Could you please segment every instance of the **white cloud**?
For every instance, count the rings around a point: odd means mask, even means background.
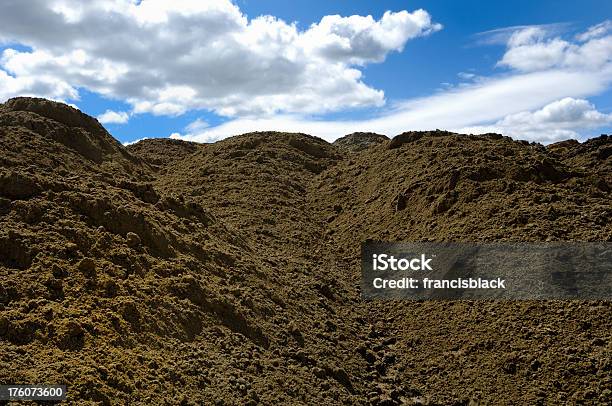
[[[110,110],[106,110],[105,112],[97,117],[98,121],[104,124],[123,124],[128,122],[129,118],[129,114],[126,112],[118,112]]]
[[[231,0],[180,0],[176,1],[148,0],[138,1],[122,0],[81,2],[74,0],[34,0],[29,2],[11,1],[3,3],[0,15],[0,44],[17,43],[31,47],[32,51],[5,50],[0,60],[0,97],[31,93],[58,98],[78,98],[77,88],[81,88],[128,102],[136,113],[148,112],[159,115],[179,115],[191,109],[209,110],[224,116],[237,116],[288,113],[312,114],[364,106],[381,106],[384,102],[384,93],[363,83],[361,68],[363,64],[382,62],[390,52],[401,51],[408,40],[441,29],[424,10],[387,12],[378,20],[370,16],[326,16],[305,30],[272,16],[262,16],[249,20]]]
[[[210,127],[209,123],[202,119],[200,117],[194,121],[190,123],[184,128],[186,134],[182,134],[178,132],[173,132],[168,138],[175,139],[188,139],[197,137],[199,142],[206,142],[217,141],[214,137],[210,138],[206,136],[205,131]]]
[[[477,33],[473,35],[476,45],[507,45],[509,39],[517,32],[527,29],[536,28],[544,31],[550,35],[555,35],[560,34],[567,30],[570,25],[567,23],[555,23],[551,24],[529,25],[521,25],[505,27]]]
[[[536,127],[540,125],[546,126],[552,124],[573,127],[597,127],[609,123],[612,118],[612,115],[598,112],[593,105],[586,100],[567,97],[558,101],[553,102],[534,112],[523,112],[510,115],[504,118],[500,123],[505,126],[513,126],[526,125],[530,127]]]
[[[381,106],[385,103],[384,92],[365,84],[362,73],[364,65],[382,62],[392,52],[401,52],[408,41],[441,29],[424,10],[387,12],[378,19],[368,16],[324,16],[319,22],[301,30],[296,25],[270,16],[248,19],[231,0],[142,0],[80,1],[70,0],[34,0],[27,2],[10,0],[3,3],[0,15],[0,44],[18,43],[30,47],[32,51],[7,49],[0,56],[0,101],[15,95],[35,95],[60,100],[78,100],[78,89],[85,89],[131,104],[132,112],[107,112],[111,120],[128,120],[124,115],[143,113],[176,116],[195,109],[207,110],[233,119],[219,126],[209,126],[204,120],[197,120],[171,137],[207,141],[255,130],[274,130],[307,132],[331,140],[354,131],[372,131],[392,135],[412,129],[500,128],[507,132],[523,128],[516,136],[547,137],[542,131],[530,132],[532,128],[545,126],[548,134],[572,136],[595,124],[580,115],[569,121],[554,120],[543,124],[534,117],[541,117],[546,106],[570,97],[573,101],[564,108],[584,108],[585,98],[608,90],[612,77],[612,23],[605,21],[569,39],[560,36],[567,26],[563,24],[511,27],[483,33],[480,37],[488,44],[503,41],[507,48],[498,65],[511,68],[489,78],[472,73],[459,74],[467,82],[427,97],[405,101],[387,108],[379,116],[349,121],[321,120],[321,113],[365,106]],[[585,109],[593,119],[596,109]]]
[[[583,43],[578,44],[567,41],[559,37],[549,38],[550,33],[543,28],[537,26],[524,28],[513,33],[508,40],[507,49],[499,65],[525,72],[556,68],[591,70],[597,70],[612,62],[612,35],[606,35],[609,29],[609,21],[592,28],[576,37]]]
[[[508,115],[490,126],[478,126],[459,129],[460,131],[470,133],[497,132],[517,138],[548,143],[569,138],[580,138],[578,131],[582,130],[599,128],[612,123],[612,114],[607,114],[597,111],[594,105],[586,100],[567,97],[549,104],[535,111],[525,111]]]
[[[185,129],[189,132],[192,133],[201,131],[209,127],[209,124],[204,120],[200,118],[199,118],[187,125]]]
[[[141,137],[143,138],[136,139],[132,141],[125,142],[124,141],[123,146],[127,146],[132,145],[144,140],[150,139],[150,137]]]
[[[612,29],[612,20],[607,20],[599,24],[593,26],[589,28],[586,32],[576,35],[576,39],[583,42],[586,41],[603,36],[609,33]]]
[[[348,17],[342,17],[338,15],[326,16],[318,24],[314,24],[304,34],[300,40],[303,47],[311,52],[329,60],[346,61],[357,64],[364,64],[368,62],[382,62],[389,51],[401,51],[408,39],[429,34],[441,29],[442,25],[432,23],[430,15],[425,10],[418,10],[413,13],[402,11],[395,13],[387,11],[378,22],[370,16],[365,17],[356,15]]]
[[[460,72],[456,75],[461,79],[467,81],[471,81],[477,79],[477,75],[473,73],[469,72]]]
[[[53,77],[48,75],[42,74],[36,77],[14,77],[8,74],[4,71],[0,69],[0,102],[17,95],[22,96],[29,96],[44,97],[53,100],[60,101],[64,101],[68,99],[78,99],[78,93],[76,89],[67,83],[60,81],[59,82]]]

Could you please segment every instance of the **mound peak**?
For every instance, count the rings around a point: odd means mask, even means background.
[[[428,138],[447,137],[454,136],[469,137],[473,139],[487,140],[488,139],[496,140],[504,138],[511,139],[508,137],[504,137],[502,134],[490,133],[475,135],[469,135],[456,133],[454,132],[436,129],[437,130],[425,131],[410,131],[402,133],[394,137],[388,145],[388,149],[393,149],[401,147],[402,145],[412,143],[422,138]]]
[[[380,134],[371,132],[354,132],[335,140],[333,144],[343,149],[351,151],[361,151],[366,149],[373,145],[377,145],[390,139],[385,135]]]
[[[10,111],[23,111],[36,113],[40,116],[48,118],[65,125],[69,127],[80,127],[90,130],[106,131],[96,119],[67,104],[53,101],[41,98],[25,97],[10,98],[4,105],[4,109]]]
[[[0,127],[11,128],[11,135],[29,138],[25,133],[35,134],[39,137],[57,142],[74,151],[86,159],[98,164],[104,161],[113,160],[112,156],[117,156],[120,160],[135,161],[125,150],[118,141],[114,139],[96,119],[69,105],[40,98],[18,97],[9,100],[0,107]]]

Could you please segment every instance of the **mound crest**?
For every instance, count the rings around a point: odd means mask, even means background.
[[[390,139],[387,136],[370,132],[356,132],[344,136],[336,140],[333,144],[343,149],[350,151],[356,151],[358,152],[366,149],[373,145],[377,145],[386,141]]]
[[[8,100],[0,109],[0,126],[21,127],[44,137],[49,137],[67,147],[76,151],[84,157],[96,163],[100,163],[110,155],[122,155],[123,159],[130,158],[121,147],[119,143],[111,136],[97,120],[68,105],[43,99],[35,98],[21,97]]]
[[[39,98],[21,97],[9,99],[4,105],[5,110],[17,112],[18,111],[33,112],[40,116],[48,118],[69,127],[80,127],[90,131],[99,131],[106,132],[97,120],[83,113],[79,110],[71,106],[61,103]]]

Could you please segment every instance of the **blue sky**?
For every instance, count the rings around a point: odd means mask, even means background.
[[[330,140],[356,130],[372,130],[392,136],[404,130],[441,128],[469,132],[501,131],[516,138],[545,142],[596,135],[612,129],[612,3],[608,1],[390,1],[378,0],[326,1],[230,0],[165,2],[158,0],[132,2],[125,0],[83,2],[34,0],[30,2],[10,1],[0,4],[0,100],[24,94],[63,100],[100,119],[121,143],[148,137],[173,137],[199,141],[212,141],[246,131],[272,129],[308,132]]]

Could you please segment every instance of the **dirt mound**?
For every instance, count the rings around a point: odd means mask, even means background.
[[[214,377],[199,372],[213,369],[211,358],[196,355],[202,353],[221,356],[227,345],[238,336],[249,338],[235,346],[246,355],[266,346],[268,341],[251,317],[222,287],[235,271],[227,270],[236,264],[258,262],[249,258],[251,249],[233,234],[206,209],[188,196],[160,194],[152,185],[153,172],[148,165],[130,154],[113,140],[112,147],[100,162],[93,161],[69,144],[59,142],[51,135],[60,132],[75,138],[84,135],[94,145],[104,145],[105,133],[78,129],[71,134],[65,124],[30,112],[13,121],[13,112],[4,110],[0,134],[2,166],[0,180],[0,345],[3,364],[11,368],[0,368],[0,382],[60,382],[70,385],[73,400],[109,403],[136,401],[147,403],[180,403],[184,394],[175,382],[194,388],[206,386]],[[218,396],[209,391],[195,397],[197,403],[208,403]],[[46,129],[29,130],[27,116],[35,123],[43,120]],[[156,392],[160,385],[169,387],[162,392]],[[206,344],[195,345],[196,337]]]
[[[124,149],[91,118],[65,105],[32,99],[17,99],[0,107],[0,358],[0,382],[24,383],[45,382],[69,384],[69,399],[76,402],[152,404],[362,404],[575,403],[609,403],[610,304],[606,302],[363,302],[359,297],[360,243],[367,238],[404,241],[473,241],[610,240],[610,137],[546,147],[494,135],[468,136],[444,132],[406,133],[390,141],[374,135],[350,135],[341,147],[304,134],[249,133],[204,146],[172,140],[146,140]]]
[[[315,185],[319,193],[312,203],[328,214],[329,226],[327,244],[350,253],[347,267],[357,272],[360,265],[358,241],[369,239],[396,241],[612,241],[610,193],[597,169],[611,163],[604,151],[612,144],[609,136],[579,144],[571,143],[566,154],[556,153],[554,148],[512,140],[498,135],[468,136],[442,132],[412,132],[403,135],[344,161],[322,174]],[[610,399],[609,366],[611,305],[607,302],[459,302],[412,302],[371,304],[369,319],[380,335],[395,342],[383,350],[391,353],[393,361],[386,365],[386,376],[391,375],[394,389],[401,382],[410,382],[414,399],[424,404],[466,404],[471,401],[487,404],[508,403],[607,403]]]
[[[370,147],[370,146],[379,144],[389,139],[387,136],[375,133],[367,132],[355,132],[340,138],[333,142],[333,144],[341,148],[352,152],[356,152],[361,151]]]

